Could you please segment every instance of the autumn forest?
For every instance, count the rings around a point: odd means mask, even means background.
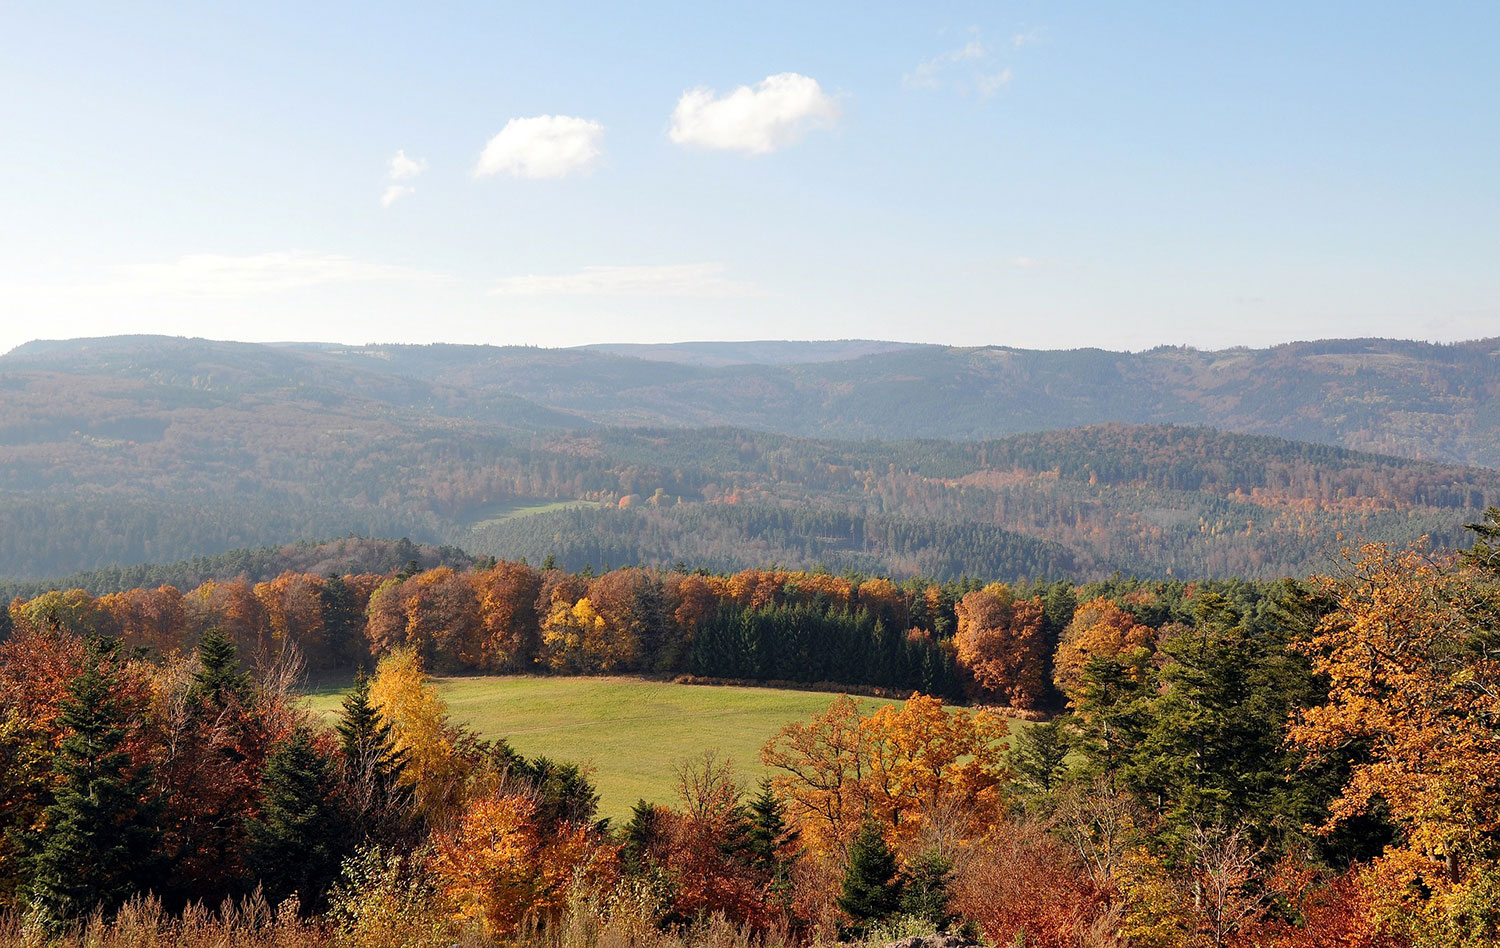
[[[545,946],[551,948],[794,948],[840,944],[1078,948],[1476,948],[1500,944],[1500,474],[1491,468],[1486,350],[1358,340],[1260,351],[1050,354],[834,342],[748,362],[728,343],[656,352],[428,347],[259,346],[125,337],[20,347],[0,364],[0,944],[81,946]],[[701,743],[623,817],[604,809],[592,762],[525,752],[449,707],[446,682],[601,677],[724,691],[730,686],[817,694],[817,710],[757,733],[754,761],[725,757],[712,739],[728,718],[703,718]],[[1258,408],[1248,362],[1294,411],[1276,419]]]

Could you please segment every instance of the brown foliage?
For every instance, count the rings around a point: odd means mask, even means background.
[[[1035,709],[1045,698],[1047,660],[1042,608],[1039,600],[1017,600],[1004,584],[992,584],[963,596],[956,607],[958,626],[954,641],[960,666],[971,675],[978,696],[997,700],[1018,708]]]

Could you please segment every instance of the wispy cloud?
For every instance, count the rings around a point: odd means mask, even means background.
[[[603,125],[596,121],[563,115],[542,115],[528,118],[512,118],[486,145],[473,172],[475,178],[481,178],[506,173],[518,178],[553,179],[593,169],[602,155]]]
[[[323,285],[370,283],[434,285],[450,282],[446,275],[417,268],[368,262],[341,255],[300,252],[272,252],[252,255],[188,254],[170,262],[119,265],[109,268],[110,279],[96,289],[117,293],[157,295],[236,296],[281,292]]]
[[[937,89],[941,84],[940,76],[958,64],[983,59],[988,55],[986,48],[979,40],[971,40],[964,46],[941,53],[920,63],[914,70],[903,77],[903,84],[910,88]]]
[[[908,89],[938,90],[946,88],[963,93],[973,93],[982,98],[987,98],[997,93],[1011,81],[1011,69],[1000,64],[989,47],[980,38],[973,38],[960,47],[947,50],[921,62],[911,71],[903,75],[903,85]]]
[[[824,92],[816,80],[796,73],[784,73],[770,76],[752,86],[743,85],[722,96],[707,88],[696,88],[683,93],[671,116],[670,139],[680,145],[762,154],[796,143],[811,129],[833,126],[839,120],[840,111],[837,99]]]
[[[723,263],[693,264],[630,266],[587,266],[576,272],[564,274],[514,276],[501,281],[491,292],[498,296],[619,296],[719,298],[754,295],[754,286],[725,279]]]
[[[387,185],[380,199],[382,206],[389,207],[398,200],[415,192],[415,186],[402,183],[414,179],[422,174],[428,167],[425,159],[408,157],[403,150],[398,150],[396,154],[390,159],[386,176]]]
[[[1043,31],[1039,29],[1034,29],[1024,32],[1013,35],[1012,44],[1013,48],[1018,49],[1041,42],[1043,38]]]

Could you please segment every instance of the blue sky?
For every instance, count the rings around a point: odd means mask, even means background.
[[[1046,348],[1263,345],[1298,339],[1369,334],[1450,341],[1500,334],[1500,3],[1355,3],[616,4],[76,4],[8,3],[0,14],[0,351],[31,338],[151,331],[232,339],[576,344],[611,341],[853,337]]]

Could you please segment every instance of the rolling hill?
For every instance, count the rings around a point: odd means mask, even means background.
[[[1344,536],[1464,543],[1463,524],[1500,499],[1500,473],[1470,464],[1500,459],[1500,382],[1493,341],[1455,346],[1360,340],[1211,353],[1190,350],[1038,352],[864,343],[704,343],[639,352],[448,346],[252,345],[150,336],[23,345],[0,359],[0,578],[34,580],[98,566],[154,562],[351,533],[457,546],[475,555],[554,557],[567,567],[685,562],[724,570],[760,564],[948,576],[1277,575],[1323,567]]]

